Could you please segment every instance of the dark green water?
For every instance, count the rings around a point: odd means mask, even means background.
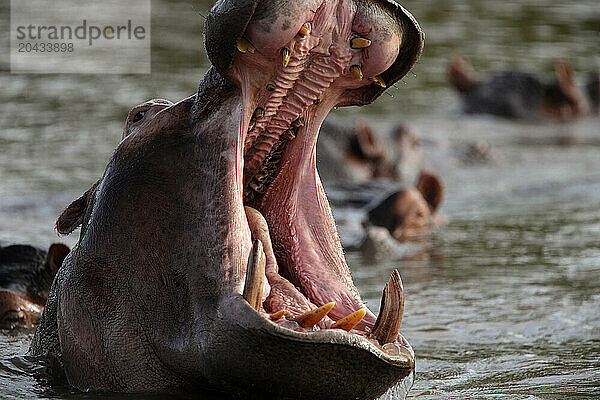
[[[581,80],[600,63],[600,4],[595,0],[560,2],[555,0],[493,1],[474,0],[453,2],[435,1],[402,3],[417,17],[427,35],[423,58],[413,71],[372,106],[335,111],[341,118],[365,118],[384,133],[398,122],[409,122],[423,138],[437,142],[427,159],[429,168],[440,174],[447,190],[442,211],[449,222],[425,237],[425,247],[410,259],[368,262],[356,253],[347,253],[356,284],[372,309],[377,309],[382,288],[393,268],[400,268],[407,296],[403,332],[415,349],[417,360],[415,382],[407,398],[424,399],[599,399],[600,393],[600,118],[592,117],[567,124],[505,122],[488,118],[465,118],[453,113],[459,102],[445,84],[445,67],[450,54],[461,54],[480,70],[520,68],[551,75],[554,59],[568,57]],[[4,58],[0,63],[0,240],[35,243],[44,246],[58,239],[51,226],[61,209],[99,177],[120,137],[123,121],[129,108],[154,96],[177,100],[193,93],[208,64],[202,49],[202,19],[194,10],[206,13],[210,3],[152,1],[152,75],[10,75]],[[31,332],[0,334],[0,398],[96,398],[62,391],[47,391],[47,387],[30,376],[30,365],[12,357],[26,352]],[[481,166],[463,166],[448,155],[455,146],[476,140],[489,141],[497,162]],[[559,138],[572,138],[572,146],[557,146]],[[1,11],[5,21],[8,9],[4,1]],[[64,239],[73,245],[76,234]]]

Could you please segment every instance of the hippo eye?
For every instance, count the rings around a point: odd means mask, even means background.
[[[133,121],[134,123],[139,121],[142,120],[146,113],[146,111],[141,111],[134,115]]]

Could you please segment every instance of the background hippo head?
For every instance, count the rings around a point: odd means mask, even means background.
[[[269,392],[273,396],[339,399],[377,397],[408,375],[414,366],[414,353],[399,331],[403,310],[403,290],[398,272],[393,273],[387,285],[379,319],[364,305],[350,275],[327,200],[316,169],[315,146],[320,125],[332,106],[368,104],[409,70],[421,53],[422,35],[414,19],[396,3],[387,1],[232,2],[219,0],[205,20],[205,42],[213,66],[205,76],[196,95],[175,104],[160,99],[133,108],[127,119],[124,138],[115,150],[100,181],[66,209],[57,222],[59,232],[70,232],[81,223],[80,240],[60,269],[31,348],[32,354],[59,358],[70,384],[82,390],[153,391],[175,386],[191,386],[243,393]]]
[[[34,326],[41,316],[43,308],[48,296],[53,279],[69,251],[68,247],[61,243],[53,243],[47,251],[28,245],[11,245],[0,247],[0,329],[26,328]]]
[[[411,128],[405,125],[398,125],[393,129],[390,139],[372,129],[366,122],[359,120],[352,124],[344,123],[333,118],[328,118],[321,127],[317,148],[317,160],[320,176],[326,182],[334,181],[341,182],[365,182],[380,178],[403,182],[411,182],[416,179],[423,163],[417,135]]]
[[[368,223],[376,226],[385,227],[394,238],[399,241],[404,241],[422,232],[434,224],[434,215],[443,198],[443,187],[439,178],[431,173],[422,172],[417,183],[416,187],[403,190],[391,194],[373,208],[367,214]]]
[[[573,70],[568,61],[560,60],[555,63],[555,80],[546,80],[532,73],[513,71],[496,73],[484,80],[479,80],[471,67],[461,57],[455,57],[450,60],[447,73],[450,85],[462,96],[462,110],[468,114],[489,114],[501,117],[518,119],[552,118],[558,120],[567,120],[579,117],[587,113],[582,94],[576,85]]]

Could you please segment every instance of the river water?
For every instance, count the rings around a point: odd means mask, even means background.
[[[455,113],[459,103],[445,82],[445,67],[450,54],[461,54],[479,70],[526,69],[551,76],[554,59],[569,58],[580,81],[600,63],[600,4],[595,0],[568,2],[553,0],[502,1],[468,0],[403,2],[417,17],[427,35],[423,58],[413,71],[373,105],[334,111],[342,119],[363,118],[383,133],[399,122],[409,123],[427,143],[426,164],[444,180],[446,192],[441,212],[448,222],[427,235],[409,257],[373,261],[354,251],[347,254],[356,284],[371,308],[377,311],[381,290],[394,267],[402,273],[407,299],[402,332],[413,345],[417,358],[414,384],[407,398],[422,399],[600,399],[600,118],[591,116],[572,123],[511,122],[485,117],[465,117]],[[127,109],[154,96],[177,100],[192,94],[208,64],[202,48],[202,18],[211,3],[152,1],[152,73],[148,75],[11,75],[4,57],[0,62],[0,240],[33,243],[45,247],[58,239],[52,227],[58,213],[101,175],[120,136]],[[19,356],[26,352],[32,331],[0,332],[0,398],[97,398],[50,386],[32,377],[33,365]],[[490,144],[494,162],[482,165],[464,165],[453,156],[455,148],[480,139]],[[8,6],[2,2],[1,19],[8,21]],[[59,239],[73,246],[77,235]]]

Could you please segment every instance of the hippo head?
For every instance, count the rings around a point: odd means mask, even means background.
[[[65,211],[56,224],[59,232],[67,233],[82,224],[79,242],[60,271],[31,349],[34,354],[58,353],[70,383],[79,388],[130,391],[158,390],[177,385],[193,385],[241,393],[268,393],[295,398],[375,398],[402,380],[414,367],[414,356],[409,344],[398,332],[403,310],[402,284],[396,271],[387,284],[379,318],[365,307],[350,275],[328,203],[316,169],[315,149],[319,127],[332,106],[368,103],[408,71],[421,52],[422,38],[417,24],[405,10],[390,1],[296,1],[260,2],[223,0],[216,4],[205,22],[206,47],[213,66],[206,75],[197,94],[176,104],[163,100],[150,101],[133,109],[127,119],[123,140],[116,149],[101,180]]]
[[[36,325],[42,314],[43,306],[46,301],[53,278],[69,251],[68,247],[61,243],[54,243],[49,248],[47,252],[32,246],[19,244],[0,247],[0,329],[30,328]]]
[[[367,213],[368,223],[376,226],[385,227],[396,240],[403,241],[409,239],[435,224],[435,219],[434,215],[443,198],[443,187],[439,177],[427,172],[421,172],[416,187],[403,190],[392,193],[374,207]]]

